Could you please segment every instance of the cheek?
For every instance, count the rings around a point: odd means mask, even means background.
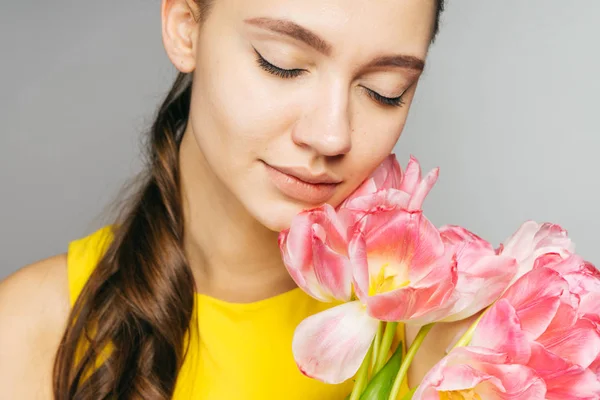
[[[209,137],[201,140],[218,140],[222,149],[232,153],[222,155],[228,158],[241,157],[247,160],[249,155],[256,157],[256,151],[261,152],[271,138],[279,133],[284,132],[290,118],[290,113],[284,98],[273,96],[273,91],[266,78],[262,76],[249,44],[245,42],[242,35],[232,35],[227,29],[229,22],[222,21],[216,22],[208,23],[198,45],[197,64],[194,79],[195,93],[198,100],[194,106],[196,126]]]
[[[353,125],[352,150],[348,155],[347,168],[351,169],[349,180],[356,187],[392,152],[404,128],[406,120],[412,99],[412,93],[407,93],[404,104],[400,110],[393,110],[370,112],[364,111],[356,114],[354,118]],[[391,113],[386,115],[387,112]]]
[[[290,107],[285,98],[274,96],[264,78],[257,76],[256,67],[245,65],[233,68],[227,64],[221,63],[205,70],[204,87],[198,88],[198,93],[206,98],[199,107],[204,120],[211,122],[205,126],[213,131],[207,133],[218,138],[229,153],[223,156],[248,159],[248,155],[254,158],[260,157],[268,146],[273,143],[273,139],[288,131],[296,117],[294,107]]]

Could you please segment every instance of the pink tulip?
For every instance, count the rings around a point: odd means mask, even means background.
[[[600,357],[597,357],[594,361],[588,368],[595,374],[598,381],[600,381]]]
[[[543,380],[539,378],[533,370],[527,366],[516,364],[511,364],[508,356],[503,353],[481,347],[461,347],[453,350],[435,366],[430,371],[424,378],[412,398],[414,400],[442,400],[465,399],[506,400],[545,400],[546,388]]]
[[[403,174],[394,154],[390,154],[380,165],[359,187],[337,208],[340,209],[347,209],[362,212],[372,210],[367,208],[367,204],[378,204],[372,202],[373,199],[371,195],[383,190],[393,189],[393,191],[397,191],[393,198],[395,205],[412,211],[421,209],[423,202],[437,181],[439,174],[439,168],[436,168],[431,171],[423,178],[421,176],[421,168],[418,161],[415,157],[411,156],[408,164],[405,173]]]
[[[397,189],[399,188],[403,178],[402,170],[396,158],[395,154],[390,154],[354,192],[349,196],[345,200],[340,206],[343,207],[354,199],[360,197],[371,194],[383,189],[388,189],[392,188]]]
[[[595,272],[587,270],[586,264],[576,257],[569,261],[555,256],[546,256],[537,261],[535,268],[518,279],[488,311],[478,324],[469,347],[455,349],[428,373],[412,399],[450,399],[454,398],[563,400],[570,399],[600,399],[600,381],[590,366],[594,364],[600,351],[600,337],[592,322],[578,311],[578,295],[571,292],[571,288],[594,287],[592,283],[581,285],[582,279],[571,279],[579,284],[574,286],[554,270],[548,267],[553,265],[565,273],[588,273],[596,279]]]
[[[585,263],[581,264],[579,257],[573,256],[569,259],[564,260],[558,256],[549,255],[540,258],[536,264],[535,268],[518,279],[480,321],[471,342],[471,346],[482,346],[506,355],[510,362],[530,367],[545,383],[547,391],[546,399],[595,399],[600,397],[600,382],[592,369],[600,353],[600,336],[597,327],[588,314],[582,315],[578,310],[579,296],[573,293],[569,282],[555,270],[548,267],[553,265],[564,272],[585,270]],[[597,276],[590,270],[592,276],[591,280],[597,280]],[[572,287],[580,289],[580,284]]]
[[[438,231],[423,215],[421,211],[408,211],[401,208],[370,211],[357,225],[349,245],[349,256],[354,268],[354,289],[360,301],[366,304],[367,311],[372,317],[386,321],[399,321],[418,324],[431,322],[447,316],[447,303],[455,287],[457,278],[454,254],[445,247]]]
[[[531,368],[544,380],[547,390],[546,399],[550,400],[577,399],[597,399],[600,394],[600,383],[598,379],[590,369],[586,369],[571,363],[545,349],[543,345],[533,342],[531,345],[531,355],[528,365]]]
[[[543,346],[546,350],[570,363],[578,365],[583,368],[588,368],[600,353],[600,334],[594,322],[589,318],[580,316],[578,309],[578,296],[570,291],[568,282],[557,272],[550,268],[538,267],[523,276],[508,289],[501,299],[505,299],[515,309],[521,328],[529,340]],[[481,322],[489,318],[486,314]],[[496,320],[492,325],[502,323]]]
[[[547,223],[539,224],[534,221],[529,220],[522,224],[520,228],[503,243],[498,247],[497,253],[515,258],[519,264],[519,268],[514,281],[532,269],[536,259],[544,254],[555,253],[564,258],[568,257],[574,250],[574,245],[568,236],[567,231],[560,227],[559,225]]]
[[[308,376],[329,383],[340,383],[350,378],[356,373],[374,338],[380,320],[421,322],[436,319],[456,284],[456,270],[452,252],[446,250],[437,229],[418,211],[409,211],[392,204],[371,210],[352,228],[353,238],[349,245],[346,240],[347,226],[331,206],[326,204],[316,209],[300,213],[292,222],[290,229],[281,233],[279,243],[286,267],[297,284],[310,295],[322,301],[340,301],[346,303],[309,317],[297,327],[293,341],[294,357],[301,371]],[[380,198],[386,191],[380,191],[369,196]]]
[[[280,233],[278,240],[284,263],[288,271],[299,287],[318,300],[325,302],[340,301],[349,301],[351,297],[352,268],[349,262],[347,251],[348,244],[346,234],[347,230],[331,205],[325,204],[317,208],[304,211],[295,216],[291,224],[290,228]]]
[[[348,228],[348,236],[352,236],[354,225],[369,213],[385,210],[392,210],[398,208],[402,208],[412,211],[420,210],[425,199],[437,181],[439,174],[439,167],[429,172],[425,178],[421,178],[421,168],[417,159],[411,156],[404,175],[394,153],[390,154],[362,184],[341,204],[337,208],[340,218]]]
[[[360,302],[352,301],[316,314],[309,317],[302,321],[296,329],[292,344],[292,349],[296,363],[301,371],[307,376],[326,383],[335,384],[343,382],[355,375],[365,357],[378,329],[379,321],[369,316]]]
[[[496,255],[495,251],[491,244],[478,236],[461,227],[448,225],[440,228],[440,234],[445,246],[455,254],[457,262],[457,283],[453,294],[454,300],[450,301],[451,307],[448,312],[448,316],[442,320],[448,322],[462,320],[471,316],[492,304],[506,289],[517,271],[517,264],[514,258],[503,255]]]
[[[533,270],[516,281],[485,315],[478,325],[469,347],[455,349],[428,373],[414,395],[412,399],[451,399],[455,398],[492,399],[528,399],[535,400],[597,399],[600,395],[600,383],[596,375],[587,367],[594,360],[599,349],[597,334],[585,318],[577,319],[573,308],[578,304],[573,299],[567,282],[559,273],[542,265],[541,260]],[[573,262],[567,267],[563,262],[563,269],[578,270]]]
[[[496,351],[504,355],[507,363],[525,364],[529,361],[531,354],[530,339],[529,341],[526,332],[522,330],[521,322],[515,309],[507,299],[501,299],[490,309],[478,325],[470,344],[472,346],[485,348]]]
[[[570,291],[579,297],[579,304],[578,311],[580,316],[591,315],[600,315],[600,271],[592,264],[584,260],[581,256],[574,254],[565,259],[557,254],[546,254],[536,260],[534,268],[543,267],[550,268],[560,273],[561,275],[568,283]]]
[[[581,335],[581,330],[591,338],[591,343],[595,343],[593,330],[600,332],[600,271],[592,264],[584,260],[581,256],[574,254],[565,259],[556,254],[547,254],[537,259],[534,268],[549,268],[558,272],[568,283],[569,289],[576,297],[576,303],[569,309],[571,322],[567,323],[560,321],[554,330],[560,331],[562,325],[569,327],[573,325],[579,328]],[[588,368],[600,377],[600,350]],[[590,343],[586,343],[589,347],[583,348],[583,355],[594,355]],[[586,364],[590,361],[588,357],[586,360],[579,359],[579,364]],[[576,325],[577,318],[584,319]],[[549,332],[546,337],[550,336]]]
[[[425,199],[437,181],[439,174],[439,168],[435,168],[428,173],[423,179],[421,176],[421,168],[419,162],[415,157],[411,156],[405,172],[405,174],[399,188],[402,191],[410,195],[410,200],[406,208],[410,211],[420,210]]]
[[[364,306],[357,301],[350,301],[352,297],[352,269],[347,254],[346,227],[333,208],[328,203],[314,209],[303,211],[294,218],[289,229],[282,232],[279,237],[279,244],[285,266],[299,287],[318,300],[326,302],[348,302],[306,318],[296,329],[292,345],[294,357],[301,371],[307,376],[329,383],[340,383],[350,378],[355,374],[364,358],[375,335],[379,322],[367,314]]]
[[[539,268],[533,270],[526,274],[514,283],[504,294],[500,299],[506,299],[516,311],[522,329],[530,340],[534,340],[544,333],[554,320],[561,305],[561,298],[568,293],[568,283],[555,271],[544,268]],[[566,318],[569,313],[561,314],[560,315]],[[490,317],[486,315],[481,322]]]

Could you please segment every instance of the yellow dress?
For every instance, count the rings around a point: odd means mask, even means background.
[[[324,399],[343,400],[351,391],[353,379],[337,385],[325,384],[307,377],[300,372],[294,361],[291,349],[292,338],[296,326],[307,317],[332,306],[311,298],[298,288],[264,300],[248,303],[231,303],[197,293],[198,324],[193,324],[189,352],[178,377],[174,400],[268,400],[272,399],[291,400]],[[110,227],[105,227],[86,237],[70,242],[68,249],[68,271],[70,302],[74,303],[98,261],[112,238]],[[408,390],[405,382],[400,398]],[[399,329],[399,339],[403,334],[404,329]]]

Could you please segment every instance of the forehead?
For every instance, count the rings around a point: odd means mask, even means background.
[[[425,57],[429,44],[435,16],[435,0],[217,0],[215,13],[226,19],[231,18],[236,23],[255,18],[264,18],[282,19],[292,21],[310,30],[331,44],[333,57],[342,57],[353,54],[401,53]]]

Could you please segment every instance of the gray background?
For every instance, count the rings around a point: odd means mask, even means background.
[[[598,124],[600,53],[600,0],[521,0],[449,0],[439,39],[431,50],[428,68],[421,82],[397,152],[403,166],[411,153],[417,156],[426,170],[440,165],[441,179],[424,206],[427,214],[437,226],[448,223],[463,225],[497,245],[527,219],[556,222],[567,228],[581,255],[599,266],[600,184],[597,176],[600,139]],[[0,10],[0,279],[25,264],[65,251],[68,242],[102,225],[105,207],[114,199],[121,186],[140,168],[139,149],[141,134],[150,125],[153,113],[175,74],[161,46],[159,0],[38,2],[23,0],[16,2],[3,1]]]

